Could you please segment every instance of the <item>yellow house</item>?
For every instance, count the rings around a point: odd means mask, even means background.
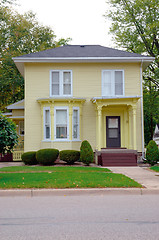
[[[13,59],[17,67],[25,79],[25,134],[24,151],[37,150],[43,148],[58,148],[59,150],[70,149],[79,150],[81,143],[85,139],[89,141],[94,151],[101,151],[101,149],[120,149],[124,148],[144,152],[143,119],[142,71],[152,62],[153,58],[146,56],[105,47],[98,45],[67,45],[60,47],[18,57]]]

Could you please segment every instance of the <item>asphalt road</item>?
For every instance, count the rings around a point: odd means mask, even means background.
[[[103,240],[107,239],[114,240],[155,240],[159,239],[159,195],[107,195],[97,194],[99,195],[69,196],[37,197],[0,197],[0,240],[44,240],[42,239],[51,240]]]

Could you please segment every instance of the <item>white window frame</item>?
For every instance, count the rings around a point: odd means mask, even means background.
[[[72,82],[72,70],[62,70],[56,69],[58,70],[51,70],[50,73],[50,97],[68,97],[72,96],[73,89]],[[65,95],[67,94],[63,94],[63,73],[65,72],[69,72],[71,77],[71,94],[67,95],[69,94]],[[52,72],[59,72],[59,95],[53,95],[52,92]]]
[[[21,130],[20,126],[21,122],[25,123],[23,122],[25,121],[19,121],[19,134],[20,136],[24,136],[24,134],[21,134],[20,131]],[[23,130],[24,132],[24,129]]]
[[[112,97],[118,96],[116,97],[121,96],[125,96],[125,83],[124,70],[122,69],[105,69],[103,70],[102,71],[102,96],[105,97],[106,97],[106,95],[104,91],[104,80],[103,76],[104,72],[111,72],[111,87],[112,91],[110,96],[109,94],[108,97],[114,96]],[[123,94],[121,95],[115,95],[115,72],[117,71],[121,71],[123,74]]]
[[[54,140],[57,141],[68,141],[69,139],[69,107],[63,106],[57,106],[59,107],[54,107]],[[67,138],[56,138],[56,110],[67,110]]]
[[[77,138],[74,138],[73,133],[73,124],[74,126],[73,119],[73,112],[72,113],[72,140],[74,141],[78,141],[80,138],[80,116],[79,107],[73,107],[73,111],[75,110],[79,111],[78,112],[78,116],[77,114],[78,118],[78,125]]]
[[[46,117],[45,119],[46,110],[49,110],[49,114],[50,112],[50,107],[44,107],[43,110],[43,126],[44,132],[43,130],[44,134],[44,140],[46,141],[50,141],[51,139],[51,113],[50,116],[50,125],[49,123],[50,131],[50,138],[46,138],[46,125],[45,121]]]

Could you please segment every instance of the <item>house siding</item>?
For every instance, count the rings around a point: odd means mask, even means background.
[[[40,105],[36,100],[40,98],[50,98],[50,70],[72,70],[73,84],[73,97],[87,98],[84,104],[83,104],[81,128],[82,135],[80,140],[84,140],[87,139],[91,144],[95,151],[97,145],[96,132],[96,113],[95,108],[90,99],[94,97],[101,97],[102,75],[102,70],[107,69],[123,69],[125,76],[125,96],[133,96],[140,95],[141,92],[140,87],[140,63],[26,63],[25,66],[25,151],[37,150],[41,148],[52,147],[60,149],[58,150],[67,149],[75,149],[79,150],[82,141],[72,142],[74,141],[58,142],[53,141],[49,142],[43,141],[43,133],[42,128],[43,124],[42,115],[42,111]],[[128,117],[126,113],[126,109],[121,106],[113,112],[111,107],[107,109],[103,108],[103,117],[102,121],[104,129],[105,127],[105,115],[114,115],[114,114],[122,116],[121,126],[122,130],[121,142],[122,146],[130,147],[127,145],[128,127]],[[141,110],[140,99],[137,104],[137,150],[141,151],[142,147],[141,140]],[[103,147],[106,147],[105,133],[105,129],[103,130],[102,143]]]

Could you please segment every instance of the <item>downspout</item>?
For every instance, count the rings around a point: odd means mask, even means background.
[[[142,137],[142,159],[146,158],[145,157],[144,144],[144,122],[143,107],[143,87],[142,83],[143,77],[142,79],[142,74],[143,60],[141,61],[140,72],[140,83],[141,97],[141,123]]]

